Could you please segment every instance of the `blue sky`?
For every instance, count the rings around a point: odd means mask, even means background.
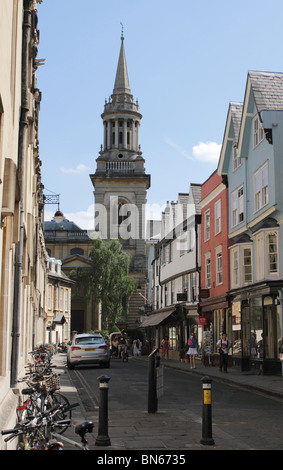
[[[102,115],[105,99],[112,95],[120,47],[121,21],[124,25],[125,47],[130,85],[134,99],[138,99],[142,115],[140,141],[147,173],[151,173],[151,187],[148,193],[148,205],[158,207],[171,200],[177,200],[178,193],[188,192],[190,183],[203,183],[216,168],[230,101],[243,101],[248,70],[282,72],[282,28],[283,0],[238,0],[232,3],[225,0],[202,0],[198,1],[184,0],[108,0],[104,1],[88,0],[81,2],[74,0],[44,0],[38,7],[40,38],[38,58],[45,59],[45,65],[40,67],[37,73],[37,84],[42,93],[39,136],[40,156],[42,163],[42,181],[48,195],[50,191],[60,194],[60,207],[66,217],[84,228],[88,226],[94,200],[92,184],[89,175],[95,172],[98,153],[103,140]],[[46,206],[46,220],[50,220],[56,210],[56,206]]]

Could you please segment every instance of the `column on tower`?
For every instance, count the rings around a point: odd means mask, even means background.
[[[118,119],[115,119],[115,148],[118,148],[118,140],[119,130],[118,123]]]
[[[123,124],[123,148],[126,149],[127,147],[127,119],[124,119]]]
[[[128,148],[131,150],[133,150],[133,121],[132,119],[128,121],[128,137],[129,135],[128,144]]]
[[[107,149],[110,149],[111,147],[111,120],[107,121]]]
[[[140,123],[139,121],[135,121],[134,126],[135,124],[135,150],[138,151],[139,149],[139,129]]]
[[[103,122],[104,126],[104,152],[107,148],[107,124],[104,120],[104,124]]]

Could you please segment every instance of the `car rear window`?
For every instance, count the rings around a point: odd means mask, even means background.
[[[100,337],[82,337],[80,338],[76,338],[75,343],[76,344],[82,344],[80,345],[87,344],[100,344],[104,343],[104,339]]]

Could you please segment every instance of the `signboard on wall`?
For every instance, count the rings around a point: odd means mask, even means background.
[[[185,293],[177,293],[177,299],[178,303],[180,301],[187,301],[187,292],[183,292]]]
[[[200,298],[204,299],[209,298],[210,294],[210,290],[208,289],[200,289]]]
[[[204,326],[207,325],[207,318],[204,316],[199,316],[199,325],[200,325]]]

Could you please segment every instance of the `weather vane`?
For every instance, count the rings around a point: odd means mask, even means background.
[[[124,38],[124,27],[122,22],[120,22],[121,26],[122,26],[121,37],[122,41]]]

